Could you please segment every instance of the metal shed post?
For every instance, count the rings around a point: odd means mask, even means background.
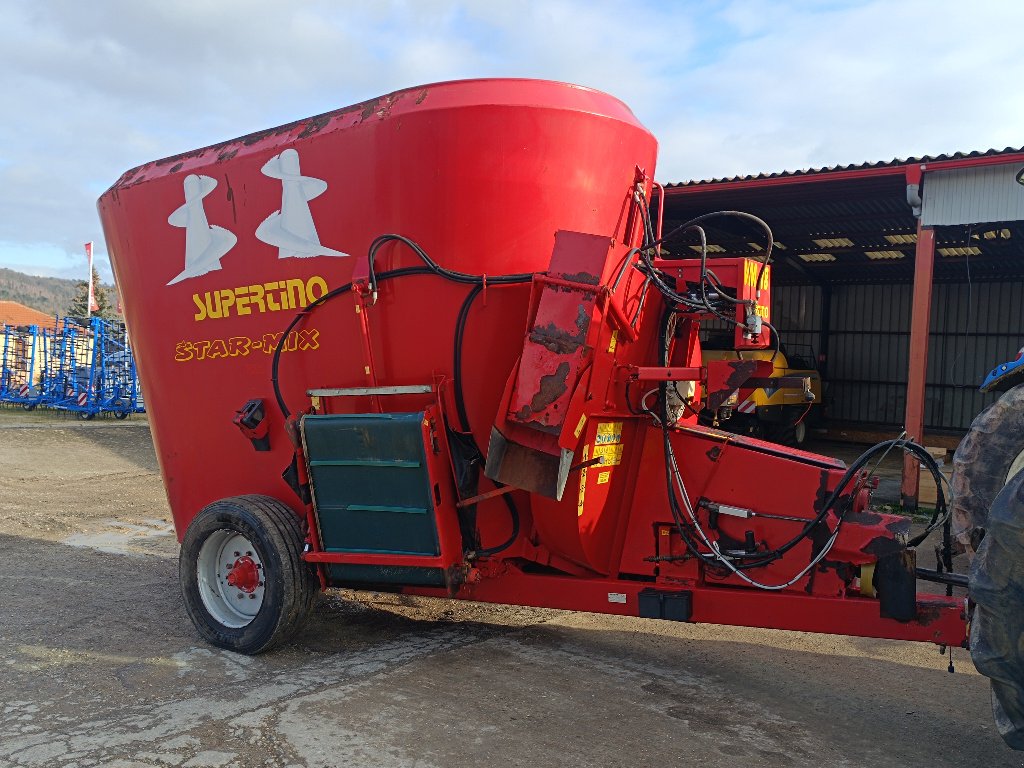
[[[935,250],[935,236],[933,228],[923,227],[919,222],[917,231],[909,351],[909,365],[906,395],[905,427],[911,438],[923,443],[925,406],[925,391]],[[902,505],[907,511],[917,510],[918,502],[920,463],[907,453],[904,458],[901,494]]]

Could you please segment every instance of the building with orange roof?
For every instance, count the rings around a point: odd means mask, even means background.
[[[41,375],[46,363],[47,341],[57,326],[56,317],[13,301],[0,300],[0,352],[2,356],[2,368],[0,372],[0,388],[13,391],[23,384],[34,387],[40,384]],[[30,330],[32,326],[37,327],[35,331]]]
[[[56,326],[56,317],[13,301],[5,300],[0,300],[0,325],[9,325],[15,327],[26,327],[34,325],[43,328],[52,328]]]

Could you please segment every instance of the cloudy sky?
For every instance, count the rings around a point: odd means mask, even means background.
[[[396,89],[441,80],[471,77],[526,76],[575,82],[608,91],[624,100],[660,140],[659,179],[668,182],[1024,144],[1024,56],[1021,51],[1024,3],[1001,0],[872,0],[689,0],[685,2],[574,0],[497,0],[377,2],[334,0],[0,0],[0,263],[33,274],[85,277],[84,241],[95,240],[101,274],[111,279],[94,200],[124,171],[141,163],[358,102]]]

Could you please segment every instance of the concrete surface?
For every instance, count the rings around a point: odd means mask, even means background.
[[[201,643],[185,616],[177,586],[176,547],[145,421],[82,423],[44,418],[25,423],[17,413],[2,411],[0,426],[0,768],[38,766],[137,768],[164,766],[703,766],[1021,766],[1024,757],[1005,748],[991,724],[987,681],[976,674],[965,651],[956,653],[956,675],[932,646],[798,633],[689,625],[362,593],[332,593],[321,600],[315,616],[294,644],[254,659],[213,649]]]

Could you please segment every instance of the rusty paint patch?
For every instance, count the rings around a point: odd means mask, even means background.
[[[883,519],[882,515],[877,513],[865,511],[859,512],[848,512],[844,517],[844,522],[855,525],[868,526],[874,526],[880,524]]]
[[[942,615],[942,608],[940,605],[918,602],[917,607],[917,613],[916,618],[917,622],[923,626],[927,626],[941,619]]]
[[[902,552],[905,549],[902,543],[893,538],[885,536],[878,536],[869,541],[861,550],[861,551],[878,559]]]
[[[890,522],[886,525],[886,529],[897,535],[909,535],[911,528],[911,521],[906,518],[902,518]]]
[[[175,173],[180,170],[183,166],[184,162],[178,162],[178,163],[171,167],[169,170],[170,173]]]
[[[231,204],[232,210],[232,215],[234,223],[237,224],[237,215],[235,203],[235,196],[228,175],[225,173],[225,182],[227,198]]]
[[[825,558],[820,563],[817,570],[823,573],[830,571],[834,571],[839,579],[848,586],[852,581],[855,575],[854,568],[851,564],[844,562],[836,561]]]
[[[561,355],[571,355],[583,346],[585,330],[581,330],[576,334],[572,334],[551,322],[546,327],[533,329],[529,337],[532,342],[542,346],[550,352]]]
[[[821,470],[819,473],[819,485],[815,497],[813,508],[816,515],[820,513],[824,506],[830,494],[828,487],[830,476],[829,470]],[[833,507],[832,513],[835,517],[835,511]]]
[[[227,151],[225,151],[218,155],[217,160],[218,162],[222,162],[227,161],[232,159],[236,156],[238,152],[237,148]]]
[[[575,324],[581,335],[585,335],[585,334],[589,327],[590,319],[587,305],[582,303],[578,307],[577,316]]]
[[[708,457],[710,461],[715,462],[719,459],[722,453],[722,449],[718,446],[715,446],[706,452],[706,456]]]
[[[567,392],[567,379],[570,368],[569,363],[563,361],[553,374],[540,376],[539,390],[531,399],[530,408],[535,413],[545,409]]]
[[[331,119],[329,115],[321,115],[311,119],[306,124],[305,128],[299,134],[297,138],[302,139],[313,135],[319,132],[328,125]]]
[[[243,145],[248,146],[258,143],[264,139],[289,133],[301,123],[293,123],[277,128],[269,129],[248,135],[240,140]]]
[[[364,120],[376,112],[380,103],[385,100],[389,105],[382,112],[381,117],[388,117],[391,107],[406,94],[400,93],[390,94],[370,101],[348,106],[326,113],[253,133],[150,162],[126,172],[114,186],[121,187],[141,181],[146,177],[134,178],[146,169],[159,168],[202,156],[208,153],[219,153],[218,160],[231,159],[239,146],[251,146],[271,137],[284,135],[297,130],[306,130],[312,124],[323,121],[325,125],[332,119],[355,113],[362,114]],[[421,97],[426,91],[420,91]],[[230,152],[230,157],[224,157]]]
[[[418,95],[415,104],[418,105],[422,103],[426,99],[428,95],[428,89],[423,89]]]
[[[595,285],[599,284],[599,276],[584,272],[580,272],[572,274],[565,274],[559,276],[566,281],[590,285]]]
[[[368,119],[377,112],[378,105],[382,99],[378,98],[364,103],[361,110],[360,118],[363,122]]]
[[[382,120],[389,117],[392,109],[396,103],[404,97],[404,93],[400,92],[396,94],[391,94],[386,97],[384,106],[379,112],[379,116]]]
[[[757,366],[755,361],[729,361],[727,365],[732,368],[732,372],[726,380],[726,384],[731,390],[737,389],[751,377]]]

